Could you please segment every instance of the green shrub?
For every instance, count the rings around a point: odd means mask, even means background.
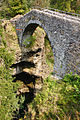
[[[28,11],[27,5],[27,1],[25,0],[6,0],[5,2],[4,0],[1,6],[1,10],[0,13],[1,17],[2,17],[5,18],[3,17],[10,18],[16,16],[18,14],[23,14]]]
[[[61,100],[60,102],[59,100],[59,105],[61,102],[62,105],[62,109],[63,107],[64,112],[69,113],[71,113],[73,115],[76,111],[76,109],[79,113],[80,111],[80,76],[76,74],[75,75],[69,74],[65,75],[65,76],[63,80],[63,86],[61,91],[60,91],[63,97]]]
[[[47,119],[56,120],[58,119],[65,120],[63,119],[68,120],[70,117],[70,120],[78,120],[80,116],[79,117],[80,107],[80,76],[76,75],[69,74],[65,76],[64,79],[60,80],[57,80],[53,79],[50,75],[44,82],[43,89],[41,90],[39,94],[38,93],[34,100],[31,104],[32,109],[36,112],[36,114],[35,118],[39,120],[49,120]],[[37,113],[38,110],[38,115]],[[76,114],[77,113],[79,114]]]
[[[27,49],[28,48],[30,47],[31,48],[35,43],[36,37],[34,36],[30,36],[30,37],[25,40],[24,41],[23,43]]]

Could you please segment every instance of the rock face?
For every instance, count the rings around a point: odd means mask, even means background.
[[[22,55],[20,61],[21,62],[16,62],[16,63],[11,65],[11,68],[16,68],[16,74],[12,76],[15,77],[16,77],[13,82],[16,82],[18,80],[22,81],[29,89],[29,90],[33,89],[33,91],[36,90],[34,91],[39,91],[42,87],[43,83],[43,79],[44,79],[51,73],[53,69],[50,69],[50,68],[46,62],[45,45],[45,35],[46,35],[43,29],[39,27],[38,27],[34,33],[33,36],[36,36],[35,41],[33,46],[31,47],[25,48],[27,47],[22,47]]]
[[[34,36],[36,37],[34,44],[32,47],[27,48],[23,46],[21,47],[22,51],[22,62],[24,60],[25,61],[29,61],[34,63],[35,64],[35,68],[34,66],[33,68],[28,70],[27,68],[26,68],[22,70],[39,76],[43,76],[42,77],[44,80],[50,73],[51,72],[53,71],[48,69],[50,68],[49,67],[46,62],[45,47],[45,38],[46,34],[43,29],[42,29],[39,27],[37,27],[33,35]]]
[[[22,54],[25,48],[23,44],[23,43],[26,38],[27,37],[33,34],[33,33],[37,27],[38,26],[42,27],[48,36],[49,39],[51,43],[52,49],[53,47],[54,61],[54,71],[53,71],[56,76],[63,77],[66,73],[70,73],[71,72],[80,74],[80,19],[76,17],[71,16],[48,10],[39,11],[34,9],[25,15],[18,19],[10,21],[13,22],[15,22],[17,35],[18,35],[19,44],[22,50]]]
[[[45,40],[44,38],[46,34],[45,34],[44,30],[38,27],[34,33],[33,36],[36,36],[34,45],[31,47],[25,48],[27,47],[22,47],[22,54],[20,59],[19,60],[21,61],[15,61],[15,63],[11,65],[11,68],[15,68],[16,70],[14,75],[12,76],[15,77],[13,81],[14,82],[16,82],[18,80],[22,82],[23,84],[23,86],[19,90],[17,94],[17,95],[19,94],[23,94],[26,90],[26,92],[30,91],[29,92],[35,91],[36,94],[42,87],[43,83],[43,79],[47,77],[51,71],[51,69],[49,72],[49,67],[46,62],[45,47]],[[25,84],[25,88],[24,86]]]

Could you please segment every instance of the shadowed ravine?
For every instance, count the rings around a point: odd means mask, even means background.
[[[15,113],[14,119],[13,117],[13,120],[17,120],[22,117],[24,117],[26,111],[27,113],[28,111],[28,105],[31,103],[35,96],[36,91],[36,87],[35,86],[37,80],[38,83],[36,84],[40,83],[40,80],[42,84],[42,80],[43,80],[41,76],[37,76],[32,74],[30,74],[26,72],[21,72],[21,73],[14,75],[11,76],[14,78],[13,82],[17,82],[18,80],[22,82],[23,82],[24,86],[24,88],[19,89],[17,92],[16,98],[17,97],[19,97],[19,99],[18,103],[21,105],[19,109],[18,113],[17,115],[17,110],[13,113]],[[20,103],[21,96],[25,98],[24,102],[21,104]],[[24,107],[21,107],[22,106]]]

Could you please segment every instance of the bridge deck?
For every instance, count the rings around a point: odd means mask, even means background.
[[[34,11],[41,13],[47,14],[53,16],[60,17],[64,19],[67,18],[65,19],[72,20],[76,20],[76,22],[80,22],[80,18],[78,16],[74,16],[63,13],[58,12],[46,9],[41,10],[35,9],[31,10]]]

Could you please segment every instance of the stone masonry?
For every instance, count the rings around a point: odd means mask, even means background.
[[[56,12],[52,11],[46,9],[41,11],[42,10],[38,10],[34,9],[33,10],[23,16],[22,16],[18,19],[15,18],[15,19],[11,21],[11,22],[15,23],[17,35],[18,35],[18,41],[21,48],[21,50],[23,46],[24,48],[23,41],[28,37],[26,36],[32,35],[35,29],[39,26],[43,28],[47,35],[51,44],[51,46],[53,50],[54,59],[54,63],[53,72],[55,76],[63,77],[66,73],[70,73],[71,72],[80,74],[80,18],[79,18],[72,16]]]

